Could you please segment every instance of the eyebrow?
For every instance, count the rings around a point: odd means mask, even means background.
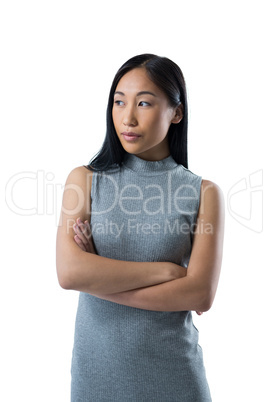
[[[158,97],[155,94],[149,91],[141,91],[139,92],[138,92],[136,96],[147,95],[145,94],[150,95],[151,95],[155,97]],[[125,96],[125,94],[124,93],[120,91],[116,91],[114,94],[114,95],[119,94],[117,95]]]

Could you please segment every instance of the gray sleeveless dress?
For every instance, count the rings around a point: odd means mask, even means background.
[[[71,401],[76,402],[203,402],[211,401],[203,360],[202,350],[198,343],[198,331],[193,324],[191,311],[167,312],[151,311],[129,307],[103,300],[81,291],[76,319],[72,366]],[[91,192],[92,204],[91,227],[96,250],[99,255],[115,259],[129,261],[168,261],[187,267],[189,262],[200,197],[201,178],[182,166],[177,164],[171,155],[160,161],[146,161],[132,154],[126,153],[122,167],[116,166],[105,172],[94,172]]]

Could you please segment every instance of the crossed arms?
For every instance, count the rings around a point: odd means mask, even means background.
[[[190,310],[202,312],[210,309],[215,296],[219,278],[222,258],[224,223],[224,202],[222,192],[216,184],[206,180],[202,181],[199,210],[190,261],[187,269],[176,264],[168,262],[137,262],[116,260],[100,256],[96,254],[89,231],[90,205],[90,193],[92,177],[92,173],[83,166],[72,170],[67,179],[63,196],[62,210],[57,234],[56,255],[56,263],[59,282],[64,289],[71,289],[86,292],[106,300],[136,308],[159,311],[186,311]],[[84,201],[78,209],[77,187],[82,191]],[[206,234],[202,228],[207,222],[214,229]]]

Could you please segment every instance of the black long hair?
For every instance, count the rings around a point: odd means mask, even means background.
[[[114,100],[114,93],[119,81],[126,73],[135,68],[145,68],[149,79],[161,90],[165,93],[172,107],[176,107],[181,103],[183,106],[183,117],[179,124],[175,124],[171,123],[168,133],[168,142],[171,155],[176,162],[188,168],[187,136],[188,124],[188,110],[186,88],[185,81],[181,70],[178,65],[166,57],[162,57],[152,54],[143,54],[133,57],[123,64],[116,74],[112,83],[108,103],[106,116],[107,122],[107,129],[105,138],[102,146],[99,152],[94,156],[86,167],[90,170],[104,171],[115,165],[121,165],[125,154],[127,153],[121,144],[114,127],[112,116],[112,111]]]

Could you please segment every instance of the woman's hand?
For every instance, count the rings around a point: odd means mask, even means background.
[[[76,223],[73,225],[73,229],[76,234],[75,233],[74,239],[76,243],[82,250],[90,253],[97,254],[94,247],[92,239],[92,235],[89,223],[87,220],[83,223],[80,218],[78,218]],[[183,277],[187,275],[187,271],[186,268],[181,268],[183,267],[176,266],[176,267],[178,278]],[[197,315],[201,315],[204,313],[202,312],[196,311]],[[180,267],[180,271],[178,270]]]
[[[73,229],[75,233],[74,239],[76,243],[82,250],[93,254],[97,254],[94,247],[92,239],[92,235],[89,223],[87,220],[83,223],[79,217],[76,222],[73,226]]]

